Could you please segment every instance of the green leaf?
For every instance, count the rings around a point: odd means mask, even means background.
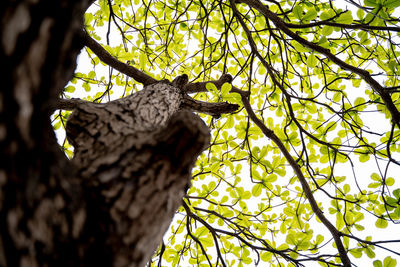
[[[366,6],[377,7],[380,5],[375,1],[377,0],[364,0],[364,3]]]
[[[354,105],[357,106],[361,105],[365,103],[365,99],[362,97],[357,97],[354,102]]]
[[[311,68],[313,68],[317,65],[318,61],[318,60],[314,54],[311,54],[307,59],[307,66]]]
[[[139,64],[140,68],[144,70],[146,65],[147,65],[147,57],[145,53],[143,52],[144,53],[140,53],[139,60]]]
[[[300,19],[307,21],[314,20],[317,16],[317,12],[313,6],[311,9],[306,12],[306,14]]]
[[[359,20],[363,20],[365,15],[365,11],[364,13],[363,8],[362,10],[361,8],[357,10],[357,16]]]
[[[53,123],[53,128],[54,130],[58,130],[60,128],[61,124],[61,120],[58,120],[58,122],[54,124]]]
[[[296,51],[299,52],[311,52],[311,49],[301,44],[296,41],[292,41],[291,43]]]
[[[294,234],[291,233],[287,235],[286,238],[286,242],[291,245],[296,245],[298,240]]]
[[[263,186],[261,185],[263,184],[255,184],[257,185],[253,186],[252,191],[252,195],[255,197],[257,197],[261,194]]]
[[[323,27],[321,33],[322,35],[327,36],[331,35],[333,32],[334,28],[330,26],[326,25],[324,26]]]
[[[212,247],[214,244],[213,239],[211,235],[206,236],[208,237],[200,237],[199,240],[202,244],[203,246],[208,247]]]
[[[343,13],[335,20],[337,23],[344,24],[351,24],[353,21],[353,19],[351,11],[346,11],[348,12]]]
[[[383,2],[383,6],[387,8],[395,8],[400,6],[400,1],[398,0],[387,0]]]
[[[359,249],[351,249],[353,250],[349,250],[350,254],[356,258],[361,258],[362,256],[363,255],[361,250]]]
[[[260,257],[262,261],[267,262],[271,260],[273,255],[271,252],[262,252],[261,255],[261,257]]]
[[[324,11],[324,13],[323,11],[320,15],[320,18],[322,21],[330,19],[333,15],[332,16],[331,12]]]
[[[64,91],[69,93],[73,93],[75,91],[75,87],[71,85],[70,85],[66,87],[65,87]]]
[[[349,191],[350,193],[350,185],[349,184],[345,184],[343,187],[343,190],[346,195]]]
[[[381,182],[382,180],[380,176],[376,173],[372,173],[371,175],[371,179],[375,181]]]
[[[91,88],[88,82],[86,82],[82,84],[82,86],[86,92],[88,92],[92,89]]]
[[[90,71],[88,74],[88,78],[90,79],[94,79],[94,78],[96,74],[94,71]]]
[[[232,88],[232,85],[228,83],[224,83],[221,88],[221,95],[222,99],[228,102],[232,103],[241,104],[241,98],[240,94],[232,92],[230,92]],[[216,94],[218,94],[216,90],[215,93]],[[209,84],[211,83],[207,83],[206,86]],[[214,88],[216,89],[216,87]],[[213,90],[212,88],[211,90]]]
[[[319,244],[323,242],[324,240],[324,236],[323,236],[319,234],[318,233],[316,240],[316,244]]]
[[[393,192],[393,195],[398,199],[400,199],[400,188],[397,188],[399,189],[395,189]]]
[[[73,151],[69,150],[65,150],[65,152],[67,155],[70,160],[73,156]]]
[[[372,259],[373,258],[375,258],[375,253],[372,249],[373,247],[371,246],[369,246],[364,249],[364,250],[368,257]]]
[[[387,227],[388,226],[388,222],[384,219],[383,218],[379,218],[376,222],[376,224],[375,222],[376,227],[383,229]]]
[[[353,86],[358,88],[359,87],[361,83],[361,79],[352,79],[352,84]]]
[[[232,85],[228,83],[224,83],[221,88],[221,95],[223,98],[227,96],[229,93],[232,87]]]
[[[395,182],[395,179],[391,177],[390,177],[385,180],[385,184],[388,186],[392,186]]]
[[[397,260],[392,258],[389,256],[385,258],[383,264],[384,267],[396,267],[397,265]]]
[[[233,116],[228,116],[228,118],[226,124],[226,129],[229,129],[233,127],[234,125],[234,120]]]
[[[206,85],[206,89],[214,95],[218,95],[218,90],[216,86],[214,85],[216,84],[211,83],[207,83]]]
[[[298,19],[299,20],[301,20],[303,15],[303,9],[300,5],[296,5],[295,7],[294,5],[293,12],[294,17]]]
[[[361,154],[359,158],[360,162],[366,162],[370,159],[370,155],[368,154]]]
[[[395,71],[397,66],[397,62],[396,62],[393,60],[392,60],[388,62],[388,65],[389,69],[393,71],[394,72]]]

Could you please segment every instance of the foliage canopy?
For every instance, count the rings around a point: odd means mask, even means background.
[[[373,262],[374,266],[395,266],[400,258],[400,239],[389,234],[400,229],[400,184],[398,178],[400,171],[400,19],[400,2],[396,0],[332,1],[275,1],[243,0],[239,1],[197,0],[190,1],[98,0],[85,15],[86,31],[117,59],[126,62],[157,79],[170,79],[185,72],[192,82],[215,80],[226,72],[234,77],[232,86],[249,92],[248,98],[230,92],[231,86],[227,83],[219,89],[212,84],[207,85],[208,92],[196,92],[194,98],[210,102],[226,101],[241,105],[237,112],[216,117],[201,115],[212,130],[212,145],[199,158],[193,173],[193,184],[162,245],[151,261],[151,266],[310,266],[310,262],[317,262],[324,266],[338,266],[342,264]],[[72,97],[82,88],[86,100],[99,102],[121,97],[141,88],[135,81],[102,62],[90,49],[86,48],[80,57],[85,67],[79,67],[72,82],[65,88],[64,98]],[[54,115],[54,127],[59,129],[69,112],[62,111]],[[64,142],[64,148],[69,157],[73,153],[69,144]]]

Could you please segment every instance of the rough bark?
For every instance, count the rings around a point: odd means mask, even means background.
[[[183,87],[179,79],[172,85],[154,83],[159,90],[148,89],[133,97],[102,105],[93,104],[77,105],[69,127],[70,140],[76,145],[76,157],[71,163],[59,149],[49,119],[51,107],[72,75],[77,56],[84,42],[82,27],[82,16],[91,1],[28,1],[7,1],[2,3],[0,33],[0,59],[5,67],[2,71],[2,89],[0,93],[0,148],[3,158],[0,162],[0,266],[142,266],[157,246],[177,207],[189,182],[190,170],[196,157],[208,142],[208,130],[199,118],[187,111],[177,111],[183,95],[175,87]],[[140,120],[144,116],[152,120],[152,125]],[[145,109],[152,105],[156,109]],[[147,106],[141,100],[149,101]]]
[[[2,63],[2,87],[0,93],[0,149],[2,157],[0,164],[0,266],[40,266],[53,265],[58,261],[61,266],[78,261],[78,253],[75,241],[82,227],[82,214],[80,183],[70,171],[67,160],[59,149],[49,120],[48,101],[57,97],[73,73],[76,57],[82,47],[81,34],[83,14],[91,1],[3,1],[0,11],[1,22],[0,29],[0,59]]]
[[[96,196],[93,209],[104,209],[108,211],[97,217],[108,234],[104,235],[105,242],[112,251],[114,266],[144,266],[162,240],[163,235],[172,219],[175,212],[181,204],[185,191],[189,186],[191,171],[197,157],[209,143],[209,129],[198,116],[188,111],[179,111],[183,96],[179,88],[163,83],[158,83],[147,86],[141,91],[130,96],[104,104],[85,104],[77,107],[68,119],[67,128],[67,136],[76,149],[73,161],[84,179],[89,191]],[[179,76],[174,84],[181,87]]]

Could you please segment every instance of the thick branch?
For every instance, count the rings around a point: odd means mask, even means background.
[[[230,83],[233,81],[233,77],[229,74],[223,74],[218,80],[214,81],[203,82],[191,83],[187,84],[183,89],[186,93],[191,94],[189,93],[207,92],[206,85],[208,83],[213,83],[218,89],[222,89],[221,88],[224,83]],[[238,93],[242,95],[248,96],[249,92],[241,90],[235,87],[232,87],[231,92]]]
[[[110,54],[98,43],[85,32],[85,44],[105,63],[143,84],[144,86],[155,83],[159,81],[144,73],[139,70],[120,61],[115,58]],[[183,107],[192,109],[199,112],[215,116],[224,113],[230,113],[238,109],[239,106],[235,104],[225,103],[208,103],[195,100],[187,96],[182,104]],[[75,99],[60,99],[56,102],[51,104],[50,108],[53,110],[57,109],[72,110],[86,101]],[[203,92],[207,92],[206,85],[209,82],[199,82],[197,83],[190,83],[183,87],[183,91],[187,93]],[[217,88],[221,88],[222,85],[227,82],[230,83],[232,80],[232,76],[228,74],[223,74],[217,81],[209,81],[217,86]],[[239,90],[239,88],[231,91]]]
[[[191,83],[186,85],[183,89],[186,93],[192,93],[203,92],[207,92],[206,85],[208,83],[213,83],[217,88],[221,88],[221,86],[225,83],[231,83],[233,79],[231,75],[229,74],[223,74],[219,79],[215,81],[203,82]]]
[[[239,105],[224,102],[214,103],[210,103],[196,100],[187,95],[185,95],[182,105],[182,107],[192,109],[199,112],[215,116],[220,115],[224,113],[231,113],[235,111],[239,108]],[[183,89],[185,93],[189,93],[208,92],[206,88],[206,83],[213,83],[219,90],[224,83],[231,83],[233,79],[230,74],[223,74],[219,79],[215,81],[205,82],[200,82],[187,84]],[[231,92],[238,93],[241,95],[248,96],[249,93],[232,86]]]
[[[189,96],[185,95],[181,104],[181,108],[188,109],[202,113],[208,114],[214,116],[218,116],[222,114],[229,113],[236,111],[240,105],[223,102],[212,103],[196,100]],[[50,104],[50,110],[53,111],[58,109],[67,110],[71,111],[82,105],[94,104],[91,102],[76,98],[72,98],[70,99],[58,99]],[[240,91],[242,90],[236,89]]]
[[[109,65],[122,73],[123,73],[132,78],[138,82],[143,84],[145,86],[159,81],[155,79],[134,67],[124,63],[120,61],[115,58],[110,54],[98,43],[91,37],[85,32],[84,37],[85,45],[91,49],[99,58],[101,60],[105,63]]]
[[[91,102],[77,98],[65,99],[60,98],[56,100],[51,102],[49,106],[49,109],[52,111],[59,109],[63,110],[67,110],[71,111],[75,109],[79,106],[83,104],[93,103]]]
[[[155,79],[139,70],[134,67],[124,63],[120,61],[115,58],[110,54],[96,41],[86,33],[84,35],[85,45],[91,49],[103,62],[109,65],[122,73],[123,73],[146,86],[147,85],[158,82],[159,81]],[[206,85],[208,82],[198,82],[196,83],[188,83],[183,89],[186,93],[207,92]],[[232,81],[232,76],[228,74],[224,74],[218,80],[214,81],[209,81],[214,84],[215,84],[217,88],[220,88],[224,83]]]
[[[194,99],[189,96],[185,95],[181,107],[186,108],[202,113],[208,114],[214,116],[218,116],[224,113],[231,113],[235,111],[239,108],[239,105],[225,102],[210,103],[197,100]]]

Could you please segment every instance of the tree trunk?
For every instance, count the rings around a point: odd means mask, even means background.
[[[67,123],[67,135],[71,144],[75,147],[74,163],[85,180],[86,192],[96,197],[87,199],[91,212],[95,212],[96,223],[102,228],[92,235],[101,238],[112,252],[114,266],[144,266],[162,240],[162,238],[182,200],[191,178],[191,170],[199,153],[209,144],[209,129],[199,117],[188,111],[179,111],[183,97],[179,89],[164,83],[157,83],[145,87],[143,90],[130,96],[104,104],[85,104],[78,106],[70,116]]]
[[[110,266],[143,266],[158,245],[164,232],[167,228],[188,184],[191,169],[197,156],[209,141],[208,129],[198,117],[187,111],[180,111],[181,95],[177,85],[157,84],[147,86],[143,93],[107,104],[91,104],[79,106],[68,123],[69,138],[75,146],[76,157],[71,163],[60,150],[49,120],[51,103],[56,99],[72,75],[78,53],[82,46],[82,16],[91,1],[27,1],[4,1],[1,8],[0,57],[4,67],[2,71],[2,89],[0,93],[0,147],[3,158],[0,162],[0,266]]]

